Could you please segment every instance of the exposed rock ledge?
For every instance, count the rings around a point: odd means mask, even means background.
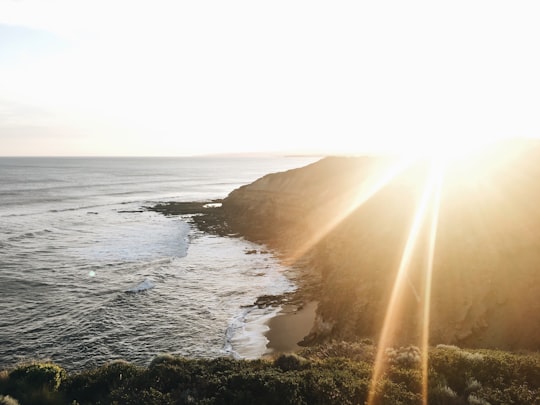
[[[374,179],[395,163],[388,159],[360,157],[354,158],[327,158],[303,168],[268,175],[231,193],[223,202],[222,210],[230,228],[252,240],[263,241],[278,249],[291,261],[301,261],[312,271],[322,276],[316,322],[308,340],[377,338],[383,322],[390,294],[425,182],[431,171],[430,163],[422,162],[409,166],[370,198],[363,202],[359,193],[377,189]],[[471,161],[449,168],[444,178],[434,260],[430,325],[431,344],[443,343],[471,347],[540,350],[540,148],[535,144],[505,145],[505,154],[493,150]],[[427,220],[420,232],[400,303],[397,344],[418,342],[421,324],[422,296],[429,226]]]

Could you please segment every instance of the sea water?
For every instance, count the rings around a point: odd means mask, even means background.
[[[183,217],[167,217],[144,208],[165,201],[208,201],[224,197],[234,189],[269,173],[307,165],[317,159],[299,157],[243,158],[207,157],[185,158],[0,158],[0,369],[21,361],[49,359],[69,369],[78,369],[99,365],[115,359],[122,359],[143,365],[162,352],[192,357],[233,356],[239,358],[257,358],[266,351],[265,322],[277,312],[276,308],[258,308],[253,305],[259,295],[284,293],[295,289],[286,268],[271,254],[243,239],[208,235],[196,230]],[[256,255],[245,253],[257,249]]]

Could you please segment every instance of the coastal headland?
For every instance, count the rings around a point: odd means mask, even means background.
[[[479,156],[447,165],[440,177],[435,236],[431,236],[435,208],[424,201],[426,184],[433,180],[434,163],[426,159],[403,164],[395,159],[374,157],[329,157],[305,167],[265,176],[232,192],[222,202],[199,209],[193,220],[201,229],[225,235],[238,235],[271,247],[288,263],[302,270],[298,302],[318,301],[314,323],[302,345],[337,340],[379,339],[397,277],[402,279],[398,308],[393,311],[395,332],[392,343],[397,345],[418,344],[422,332],[424,300],[429,299],[429,328],[430,344],[455,344],[459,347],[540,350],[540,205],[540,149],[536,143],[511,143],[484,152]],[[185,213],[188,205],[171,204],[155,208],[166,213]],[[425,294],[427,286],[425,276],[426,260],[431,260],[429,296]]]

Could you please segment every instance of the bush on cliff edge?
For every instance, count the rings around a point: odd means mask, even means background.
[[[159,356],[146,369],[126,362],[114,362],[95,369],[67,374],[61,367],[50,363],[17,366],[13,370],[0,372],[0,397],[4,403],[12,405],[16,399],[21,405],[32,404],[166,404],[353,404],[364,403],[367,398],[372,370],[372,361],[347,358],[342,354],[355,352],[360,357],[370,357],[375,350],[364,345],[342,347],[335,344],[331,347],[310,348],[296,355],[281,355],[272,360],[237,361],[229,358],[207,359],[189,359],[170,356]],[[456,347],[442,346],[430,350],[429,373],[429,401],[431,405],[443,404],[470,405],[523,404],[540,405],[540,353],[521,355],[505,352],[481,350],[464,350]],[[417,352],[409,348],[400,348],[389,352],[386,371],[377,387],[378,405],[390,404],[421,405],[421,373],[417,361],[402,361],[401,353]]]

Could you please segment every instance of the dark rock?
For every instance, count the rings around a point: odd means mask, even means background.
[[[188,222],[193,223],[200,231],[219,236],[240,236],[232,231],[229,226],[221,206],[221,200],[215,200],[210,202],[206,201],[198,202],[170,202],[157,204],[146,209],[168,215],[175,215],[184,216]]]

